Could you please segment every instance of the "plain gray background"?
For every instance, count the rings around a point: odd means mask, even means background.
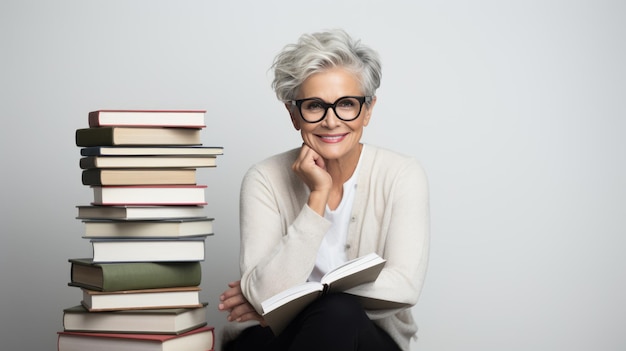
[[[207,109],[207,124],[202,143],[226,148],[217,168],[201,171],[201,182],[209,185],[207,213],[215,218],[216,235],[208,239],[201,296],[210,303],[209,323],[221,329],[226,317],[215,308],[227,282],[238,277],[238,190],[243,173],[254,162],[300,144],[286,112],[271,91],[268,69],[276,52],[305,32],[341,27],[381,52],[384,76],[372,122],[365,130],[364,141],[407,153],[421,160],[430,178],[432,221],[431,262],[421,299],[413,311],[421,329],[414,350],[625,350],[626,220],[625,116],[626,6],[623,1],[485,1],[178,1],[37,1],[5,0],[0,3],[0,67],[2,198],[0,249],[0,339],[5,350],[55,350],[63,309],[80,302],[79,289],[69,287],[69,258],[91,256],[89,241],[81,238],[82,223],[75,219],[76,205],[89,203],[92,191],[81,184],[74,130],[87,126],[87,112],[106,108]]]

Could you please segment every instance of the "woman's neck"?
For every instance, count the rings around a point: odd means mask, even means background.
[[[341,159],[325,160],[326,168],[332,179],[333,183],[328,202],[329,209],[335,209],[339,204],[343,196],[343,184],[354,174],[362,151],[363,145],[359,144],[355,151]]]

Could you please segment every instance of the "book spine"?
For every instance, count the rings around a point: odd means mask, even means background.
[[[82,172],[81,179],[83,185],[94,185],[98,186],[102,185],[101,171],[98,169],[87,169]]]
[[[97,162],[97,158],[93,156],[88,156],[90,157],[84,157],[79,160],[79,168],[84,169],[89,169],[98,168]]]
[[[80,151],[80,155],[83,156],[101,156],[100,147],[94,146],[93,147],[89,147],[81,148]]]
[[[100,123],[99,118],[100,111],[93,111],[88,113],[88,125],[91,127],[100,127]]]
[[[110,146],[114,144],[114,128],[84,128],[77,130],[75,135],[76,141],[76,146],[95,146],[106,145]]]
[[[198,286],[201,281],[201,266],[200,262],[176,262],[168,263],[138,262],[136,263],[108,264],[101,264],[103,277],[103,287],[102,291],[114,291],[175,287],[190,286]]]
[[[323,285],[323,286],[321,294],[322,296],[327,294],[330,288],[329,284],[325,284],[327,283],[321,285]]]

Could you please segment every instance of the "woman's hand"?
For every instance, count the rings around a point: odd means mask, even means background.
[[[332,185],[332,176],[327,172],[324,159],[315,151],[305,144],[303,144],[299,156],[292,165],[292,169],[303,181],[307,185],[311,192],[309,198],[308,205],[319,214],[323,216],[329,196]]]
[[[265,326],[266,324],[262,316],[256,312],[256,311],[243,295],[241,291],[240,281],[236,281],[228,284],[229,288],[220,296],[220,303],[217,308],[222,311],[228,311],[229,313],[226,320],[230,321],[243,322],[251,320],[255,320],[260,322],[262,326]]]

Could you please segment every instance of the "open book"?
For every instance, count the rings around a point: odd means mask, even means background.
[[[329,292],[341,292],[362,284],[375,281],[380,273],[386,261],[375,253],[372,253],[349,261],[325,274],[322,278],[320,282],[307,282],[293,287],[283,291],[273,296],[262,302],[263,317],[274,333],[276,335],[280,334],[290,321],[309,304],[322,295]]]

